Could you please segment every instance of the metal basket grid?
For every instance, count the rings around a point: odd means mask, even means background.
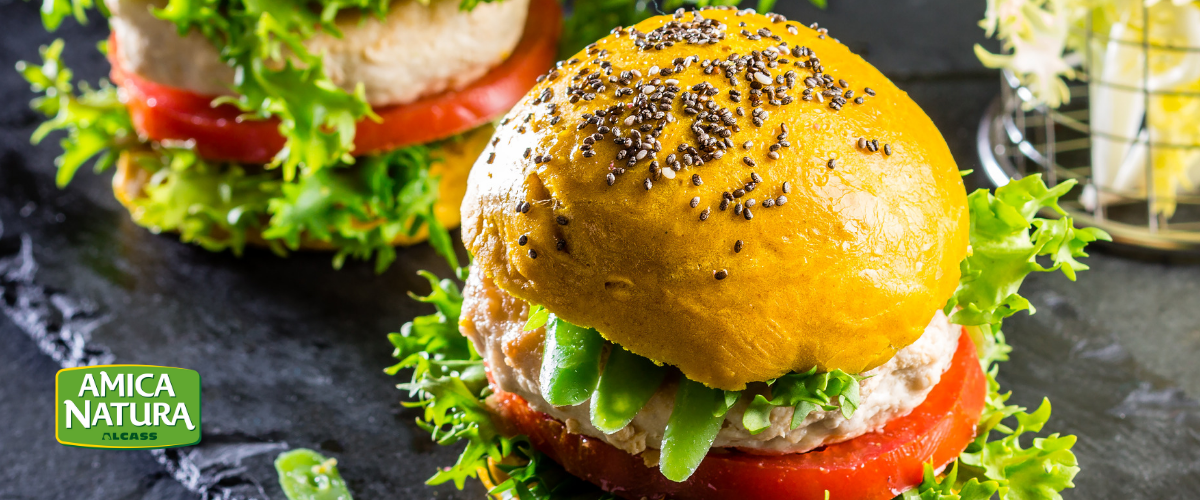
[[[1054,185],[1067,179],[1075,179],[1079,183],[1059,204],[1077,223],[1102,228],[1112,235],[1115,244],[1169,252],[1200,253],[1200,192],[1176,193],[1156,192],[1154,157],[1157,152],[1171,150],[1200,150],[1200,143],[1155,142],[1147,132],[1147,118],[1143,117],[1138,134],[1131,138],[1093,130],[1090,124],[1090,85],[1141,94],[1146,115],[1150,116],[1152,96],[1174,96],[1187,99],[1200,99],[1200,92],[1155,90],[1150,83],[1152,55],[1161,52],[1200,53],[1200,47],[1183,47],[1151,43],[1151,36],[1143,36],[1141,41],[1114,40],[1088,29],[1085,68],[1094,68],[1095,46],[1113,43],[1139,46],[1142,53],[1141,87],[1090,79],[1084,70],[1069,85],[1070,101],[1054,110],[1043,105],[1031,106],[1035,97],[1011,72],[1003,71],[1001,77],[1001,92],[982,119],[977,135],[977,147],[983,171],[991,183],[998,187],[1029,174],[1041,173],[1047,184]],[[1098,139],[1145,148],[1144,189],[1116,190],[1094,181],[1090,149]],[[1148,7],[1143,7],[1142,33],[1150,33],[1152,19]],[[1169,215],[1161,208],[1166,203],[1173,203],[1174,211]],[[1049,210],[1046,216],[1058,216]]]

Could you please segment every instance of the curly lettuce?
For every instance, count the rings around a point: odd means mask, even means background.
[[[1025,277],[1030,273],[1060,271],[1073,282],[1078,272],[1089,268],[1077,258],[1088,256],[1084,250],[1088,243],[1098,240],[1110,241],[1108,234],[1098,228],[1076,228],[1071,217],[1058,205],[1058,199],[1075,187],[1075,180],[1067,180],[1051,188],[1043,182],[1040,175],[1032,175],[1009,183],[997,189],[994,195],[985,189],[975,191],[967,197],[970,216],[970,252],[960,265],[960,285],[944,309],[953,323],[968,326],[976,326],[983,331],[985,343],[999,332],[1003,319],[1023,310],[1035,312],[1034,307],[1017,292]],[[1052,219],[1036,217],[1041,209],[1052,209],[1060,217]],[[1038,258],[1049,261],[1049,268],[1040,264]]]
[[[455,267],[457,260],[448,230],[434,216],[434,206],[438,198],[438,177],[430,174],[430,166],[439,160],[440,144],[414,146],[357,159],[353,164],[339,161],[334,168],[323,169],[288,183],[278,170],[265,170],[260,166],[204,161],[184,144],[158,144],[139,138],[114,86],[103,80],[98,87],[72,83],[72,73],[62,63],[63,42],[59,40],[41,49],[43,64],[18,63],[16,67],[40,96],[34,99],[31,107],[49,117],[33,134],[35,144],[55,132],[66,133],[60,144],[64,152],[58,157],[57,184],[65,186],[82,166],[92,162],[97,172],[111,168],[122,154],[129,156],[133,167],[149,175],[129,202],[134,221],[154,231],[180,232],[181,239],[214,251],[229,250],[239,254],[248,241],[262,242],[278,253],[299,249],[302,242],[317,242],[336,251],[333,264],[339,268],[347,258],[375,259],[376,271],[383,272],[396,257],[392,242],[399,237],[427,230],[432,247]]]
[[[1058,199],[1072,187],[1069,183],[1049,189],[1038,176],[1031,176],[998,189],[994,195],[983,189],[969,195],[971,253],[962,264],[961,284],[946,308],[975,340],[987,378],[986,402],[975,438],[941,476],[929,464],[922,483],[899,496],[896,500],[1059,500],[1080,469],[1071,448],[1076,437],[1053,434],[1039,436],[1052,411],[1047,400],[1034,411],[1006,403],[1012,393],[1002,393],[997,381],[998,363],[1007,359],[1009,348],[1000,329],[1003,318],[1032,307],[1016,291],[1030,272],[1062,271],[1070,280],[1087,267],[1078,261],[1088,243],[1109,238],[1102,230],[1074,227],[1072,220],[1056,208]],[[437,485],[451,480],[461,488],[467,478],[491,473],[489,458],[509,477],[489,477],[493,496],[526,500],[577,498],[612,498],[566,472],[530,446],[526,438],[502,436],[491,421],[483,399],[490,395],[482,359],[457,328],[463,298],[453,280],[439,280],[425,272],[433,290],[430,295],[416,299],[432,303],[438,312],[417,318],[389,337],[400,362],[386,370],[393,375],[404,369],[413,369],[410,383],[400,384],[426,413],[417,423],[430,430],[438,444],[467,443],[458,463],[440,470],[429,482]],[[847,387],[856,377],[828,374],[816,381],[816,372],[791,375],[793,382],[772,381],[773,397],[756,396],[746,417],[758,427],[769,411],[765,403],[824,405],[839,402],[844,412],[852,396],[830,388],[839,384]],[[543,307],[532,306],[526,330],[542,327],[554,319]],[[1051,219],[1036,217],[1041,208],[1056,210],[1061,218]],[[723,414],[732,403],[726,393],[725,403],[712,411]],[[786,397],[783,384],[791,384]],[[1039,256],[1050,265],[1039,264]]]
[[[74,73],[62,63],[63,41],[59,39],[39,49],[44,64],[38,65],[20,61],[15,67],[39,96],[31,102],[31,107],[49,118],[34,131],[31,141],[36,145],[53,132],[65,130],[66,136],[59,142],[63,152],[56,160],[58,168],[56,182],[60,187],[65,186],[79,169],[88,162],[94,160],[94,167],[97,172],[111,168],[122,151],[141,146],[141,142],[134,130],[128,114],[119,99],[117,89],[105,80],[95,89],[82,82],[77,90],[72,80]],[[48,1],[46,6],[57,5]]]

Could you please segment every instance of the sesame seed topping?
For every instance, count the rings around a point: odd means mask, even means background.
[[[891,150],[890,144],[885,144],[883,148],[885,155],[891,156],[892,152],[892,148]]]
[[[728,275],[728,271],[724,269],[720,269],[722,270],[715,271],[714,274],[714,278],[718,280],[722,280],[726,278]]]
[[[783,206],[787,201],[787,197],[783,195],[779,195],[775,200],[775,204],[778,206]]]
[[[529,257],[532,259],[536,259],[538,255],[535,249],[530,249],[528,252]]]
[[[690,206],[691,208],[695,208],[699,205],[700,201],[700,197],[696,196],[698,197],[693,197],[690,202]]]
[[[741,240],[737,240],[734,245],[734,249],[735,253],[740,253],[743,247],[743,241]]]
[[[783,193],[790,193],[791,188],[790,183],[790,182],[785,181],[782,185],[781,189]]]
[[[520,246],[524,246],[528,243],[528,237],[525,233],[518,238],[518,243]]]
[[[562,215],[558,215],[556,218],[556,222],[560,225],[564,226],[569,224],[569,220],[566,216]]]
[[[702,211],[699,217],[700,221],[704,221],[708,219],[711,212],[711,208],[706,208],[706,209]]]
[[[753,219],[753,215],[749,207],[748,207],[743,210],[743,215],[746,221]]]
[[[700,186],[704,183],[699,175],[700,174],[693,174],[691,179],[693,184],[696,186]]]
[[[836,159],[830,159],[827,164],[828,168],[832,169],[837,167],[838,163],[837,163]]]

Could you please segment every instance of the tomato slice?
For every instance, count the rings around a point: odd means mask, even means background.
[[[361,120],[357,125],[354,154],[363,155],[441,139],[476,128],[506,112],[534,85],[537,77],[553,65],[556,58],[557,42],[561,29],[561,10],[556,0],[532,0],[521,40],[508,59],[465,88],[443,92],[408,104],[375,108],[382,121]],[[157,141],[179,141],[192,140],[199,155],[208,159],[252,164],[269,162],[286,142],[278,130],[278,120],[239,120],[241,112],[233,105],[210,106],[213,96],[202,95],[152,82],[126,71],[110,56],[112,80],[125,91],[126,105],[139,134]],[[109,37],[110,46],[115,49],[115,38]]]
[[[661,499],[824,500],[827,490],[830,498],[842,500],[888,500],[921,482],[924,464],[931,462],[938,468],[950,463],[973,439],[986,397],[986,382],[972,340],[963,334],[951,365],[923,403],[906,416],[892,420],[882,430],[806,453],[769,456],[722,450],[710,452],[690,479],[679,484],[663,477],[656,467],[645,467],[642,457],[631,455],[595,438],[568,433],[560,421],[532,409],[518,396],[498,390],[492,400],[494,409],[515,432],[528,436],[535,447],[561,464],[569,472],[625,499]]]

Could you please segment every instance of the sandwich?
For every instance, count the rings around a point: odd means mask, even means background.
[[[348,257],[372,259],[381,271],[396,257],[394,247],[429,240],[439,252],[455,263],[447,228],[457,227],[467,172],[494,131],[492,122],[507,111],[555,60],[562,13],[554,0],[415,0],[279,2],[163,0],[108,0],[95,6],[107,19],[112,35],[100,46],[112,65],[111,78],[95,87],[72,82],[72,74],[62,63],[63,41],[42,48],[43,64],[18,63],[18,68],[40,96],[32,105],[50,118],[34,134],[35,143],[57,129],[65,131],[56,182],[63,186],[90,160],[99,171],[116,166],[112,189],[137,223],[155,232],[168,231],[211,250],[241,252],[247,243],[268,247],[280,254],[301,249],[333,250],[337,267]],[[91,1],[57,0],[43,3],[43,23],[52,31],[71,15],[84,23]]]
[[[717,8],[663,15],[617,29],[557,66],[510,113],[471,172],[462,208],[462,241],[473,257],[462,287],[429,275],[436,314],[418,318],[390,337],[399,361],[389,372],[412,369],[411,381],[400,386],[424,412],[419,422],[439,444],[466,443],[459,462],[440,468],[430,483],[482,479],[495,498],[756,499],[1054,499],[1078,473],[1073,436],[1040,433],[1052,410],[1048,401],[1032,411],[1008,404],[996,381],[997,364],[1008,357],[1001,320],[1033,306],[1016,292],[1028,273],[1059,271],[1074,280],[1088,243],[1108,236],[1101,230],[1075,227],[1056,202],[1074,183],[1047,186],[1038,176],[1024,177],[996,190],[967,193],[951,152],[932,121],[903,91],[823,29],[751,10]]]

